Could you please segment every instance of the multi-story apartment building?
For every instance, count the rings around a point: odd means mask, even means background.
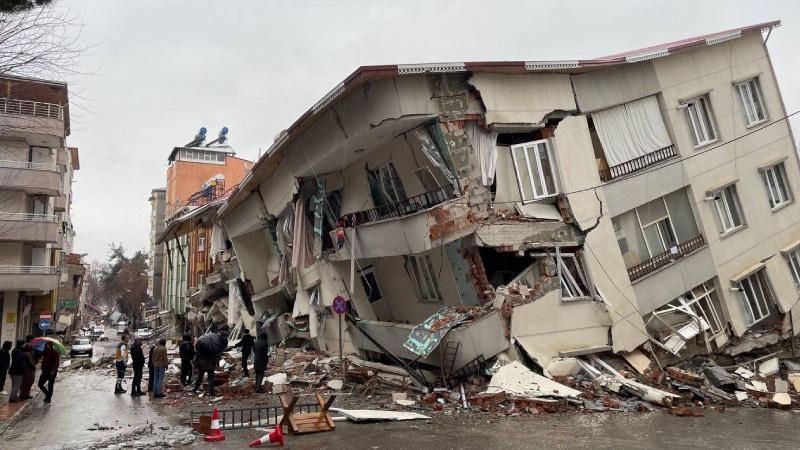
[[[188,145],[174,148],[169,155],[167,173],[165,227],[156,242],[164,245],[162,307],[173,312],[185,329],[184,319],[190,308],[186,298],[197,291],[212,268],[212,262],[209,251],[211,240],[211,228],[199,227],[175,233],[170,225],[198,208],[224,196],[238,184],[252,166],[252,162],[235,156],[233,148],[225,143],[227,131],[225,127],[217,139],[204,146],[205,129]]]
[[[74,234],[69,214],[73,171],[79,168],[77,148],[66,148],[65,141],[69,133],[69,119],[67,85],[59,82],[0,76],[0,186],[0,290],[2,294],[2,340],[12,340],[38,331],[39,317],[49,315],[53,320],[57,302],[62,250],[70,251]]]
[[[151,191],[151,195],[148,199],[151,207],[149,244],[150,246],[149,255],[148,294],[159,308],[163,308],[163,300],[162,296],[163,280],[162,280],[164,260],[164,246],[157,243],[158,237],[163,233],[164,229],[166,206],[166,188],[156,188]]]
[[[797,328],[800,275],[800,207],[794,202],[800,188],[800,165],[765,40],[780,22],[770,22],[590,60],[458,63],[360,67],[281,134],[219,212],[256,308],[247,325],[258,326],[281,312],[291,312],[295,330],[302,330],[324,351],[337,349],[338,326],[330,307],[336,295],[350,300],[345,349],[390,354],[403,359],[440,366],[447,355],[452,370],[503,351],[532,358],[545,371],[554,358],[607,351],[632,352],[646,342],[667,356],[687,351],[714,351],[754,329],[780,329],[787,337]],[[438,312],[427,331],[414,327]]]

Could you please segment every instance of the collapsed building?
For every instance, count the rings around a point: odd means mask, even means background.
[[[562,358],[612,351],[624,355],[644,349],[666,360],[697,352],[713,352],[739,344],[757,329],[785,337],[794,336],[800,278],[800,208],[793,202],[800,176],[793,138],[765,42],[779,22],[769,22],[595,59],[564,61],[491,62],[372,66],[358,68],[281,134],[209,220],[225,235],[227,262],[236,267],[206,284],[222,283],[229,287],[226,315],[236,327],[269,328],[272,341],[300,336],[330,355],[338,352],[340,324],[346,353],[436,369],[445,377],[472,369],[501,354],[537,365],[545,375]],[[348,300],[347,320],[340,322],[330,307],[337,296]]]

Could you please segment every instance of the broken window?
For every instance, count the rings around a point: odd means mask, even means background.
[[[691,136],[695,147],[700,147],[716,141],[718,139],[715,121],[708,94],[687,101],[684,105],[691,130]]]
[[[320,284],[317,284],[307,291],[309,298],[309,305],[317,311],[322,310],[322,305],[320,295]]]
[[[764,122],[767,118],[766,114],[766,110],[760,88],[758,78],[756,77],[737,84],[735,85],[740,97],[744,109],[746,122],[748,127]]]
[[[796,247],[785,254],[792,278],[798,288],[800,288],[800,247]]]
[[[429,255],[423,255],[415,256],[414,255],[406,257],[407,266],[410,266],[410,270],[416,285],[420,302],[440,302],[442,298],[435,272]]]
[[[678,244],[675,231],[671,221],[665,198],[663,197],[635,209],[638,218],[647,249],[651,258],[663,253],[674,246]]]
[[[731,185],[712,193],[716,210],[719,218],[722,231],[722,234],[730,232],[744,225],[744,221],[735,185]]]
[[[396,203],[406,199],[406,194],[399,176],[392,162],[388,162],[375,169],[382,193],[385,199],[390,203]]]
[[[788,185],[786,174],[783,161],[761,171],[763,180],[767,189],[770,208],[774,209],[787,203],[792,199]]]
[[[655,319],[662,325],[668,328],[672,332],[662,340],[664,345],[670,352],[677,354],[685,347],[687,342],[696,337],[702,332],[709,331],[714,335],[723,331],[723,321],[718,311],[718,302],[713,281],[709,280],[653,312],[647,322],[648,327],[653,328],[651,322]]]
[[[591,296],[588,288],[589,284],[586,279],[584,271],[579,260],[575,254],[558,254],[558,264],[562,295],[562,300],[573,300],[590,298]]]
[[[751,326],[766,318],[770,313],[769,304],[772,298],[765,270],[763,269],[743,279],[738,283],[738,287],[748,320],[748,326]]]
[[[515,145],[511,147],[512,156],[521,196],[524,203],[553,196],[557,193],[555,179],[551,165],[552,157],[547,139]]]
[[[372,303],[382,299],[382,294],[376,279],[374,266],[369,266],[360,271],[360,278],[365,292],[370,303]]]
[[[423,187],[424,191],[427,192],[433,191],[439,188],[441,186],[431,170],[428,166],[424,166],[413,171]]]

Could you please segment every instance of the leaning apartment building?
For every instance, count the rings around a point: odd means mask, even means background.
[[[786,338],[800,330],[797,301],[800,282],[800,206],[794,201],[800,187],[800,164],[765,41],[780,22],[770,22],[590,60],[456,63],[360,67],[277,137],[218,213],[247,287],[242,296],[255,315],[244,314],[245,326],[259,326],[285,314],[291,332],[311,339],[322,351],[337,352],[339,324],[344,323],[345,350],[376,357],[383,353],[437,367],[446,359],[449,371],[505,352],[537,363],[546,374],[555,358],[611,351],[625,354],[641,347],[674,357],[693,352],[723,351],[768,329]],[[464,321],[443,337],[438,349],[412,353],[414,327],[447,306]],[[349,299],[349,320],[339,322],[330,307],[336,295]]]
[[[66,139],[70,132],[67,85],[63,83],[1,75],[0,80],[0,294],[2,298],[2,341],[20,339],[29,334],[40,334],[39,320],[51,320],[51,330],[58,331],[71,326],[79,305],[77,301],[83,273],[79,255],[71,254],[74,231],[70,216],[72,197],[71,187],[74,171],[79,169],[78,148],[66,147]]]

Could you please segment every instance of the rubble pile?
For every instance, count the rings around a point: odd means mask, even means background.
[[[200,436],[187,427],[171,427],[161,426],[157,427],[153,424],[147,424],[134,428],[130,431],[102,440],[90,443],[66,444],[61,448],[68,449],[78,449],[105,450],[128,449],[173,448],[184,448],[194,442]]]

